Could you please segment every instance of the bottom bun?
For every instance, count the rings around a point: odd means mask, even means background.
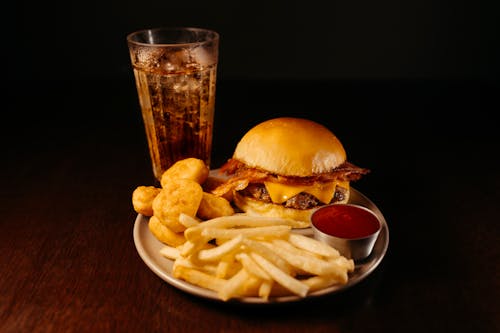
[[[320,207],[320,206],[305,210],[290,208],[281,205],[260,201],[254,198],[241,195],[235,191],[233,200],[234,204],[241,210],[249,215],[273,217],[290,218],[299,221],[310,222],[310,216],[314,210]],[[349,191],[345,196],[344,200],[336,202],[334,203],[347,203],[349,199]]]

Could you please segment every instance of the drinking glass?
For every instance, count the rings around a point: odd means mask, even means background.
[[[211,30],[198,28],[166,27],[138,31],[128,34],[127,41],[132,64],[154,175],[160,181],[163,172],[178,160],[190,157],[200,158],[210,168],[215,103],[219,34]]]

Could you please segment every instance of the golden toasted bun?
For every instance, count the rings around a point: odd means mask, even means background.
[[[290,176],[307,176],[330,171],[346,161],[346,153],[340,141],[329,129],[313,121],[299,118],[282,117],[265,121],[250,129],[237,144],[233,157],[251,167],[260,168],[272,173]]]
[[[280,205],[261,201],[254,198],[243,196],[236,192],[234,194],[234,204],[241,210],[249,215],[262,216],[275,217],[288,218],[300,221],[310,222],[309,218],[314,208],[305,210],[290,208]],[[347,203],[349,199],[349,192],[347,192],[343,201],[339,201],[335,203]]]

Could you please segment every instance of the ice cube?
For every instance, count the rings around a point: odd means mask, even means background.
[[[159,58],[163,57],[162,56],[163,51],[161,49],[155,48],[147,48],[141,47],[137,49],[137,65],[138,65],[142,67],[151,68],[158,67],[159,62]]]
[[[190,57],[188,51],[183,49],[179,50],[172,50],[166,51],[164,56],[161,60],[161,68],[169,72],[180,71],[190,62]]]
[[[204,67],[205,67],[209,66],[215,63],[215,61],[214,56],[209,53],[204,47],[200,46],[193,49],[191,49],[191,55],[194,61],[198,64]]]

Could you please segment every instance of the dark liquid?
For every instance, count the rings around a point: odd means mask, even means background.
[[[190,157],[195,157],[201,159],[210,167],[211,148],[213,133],[213,123],[215,100],[216,65],[200,70],[192,70],[181,72],[170,73],[159,71],[145,71],[134,67],[137,88],[155,177],[160,180],[162,173],[178,160]]]

